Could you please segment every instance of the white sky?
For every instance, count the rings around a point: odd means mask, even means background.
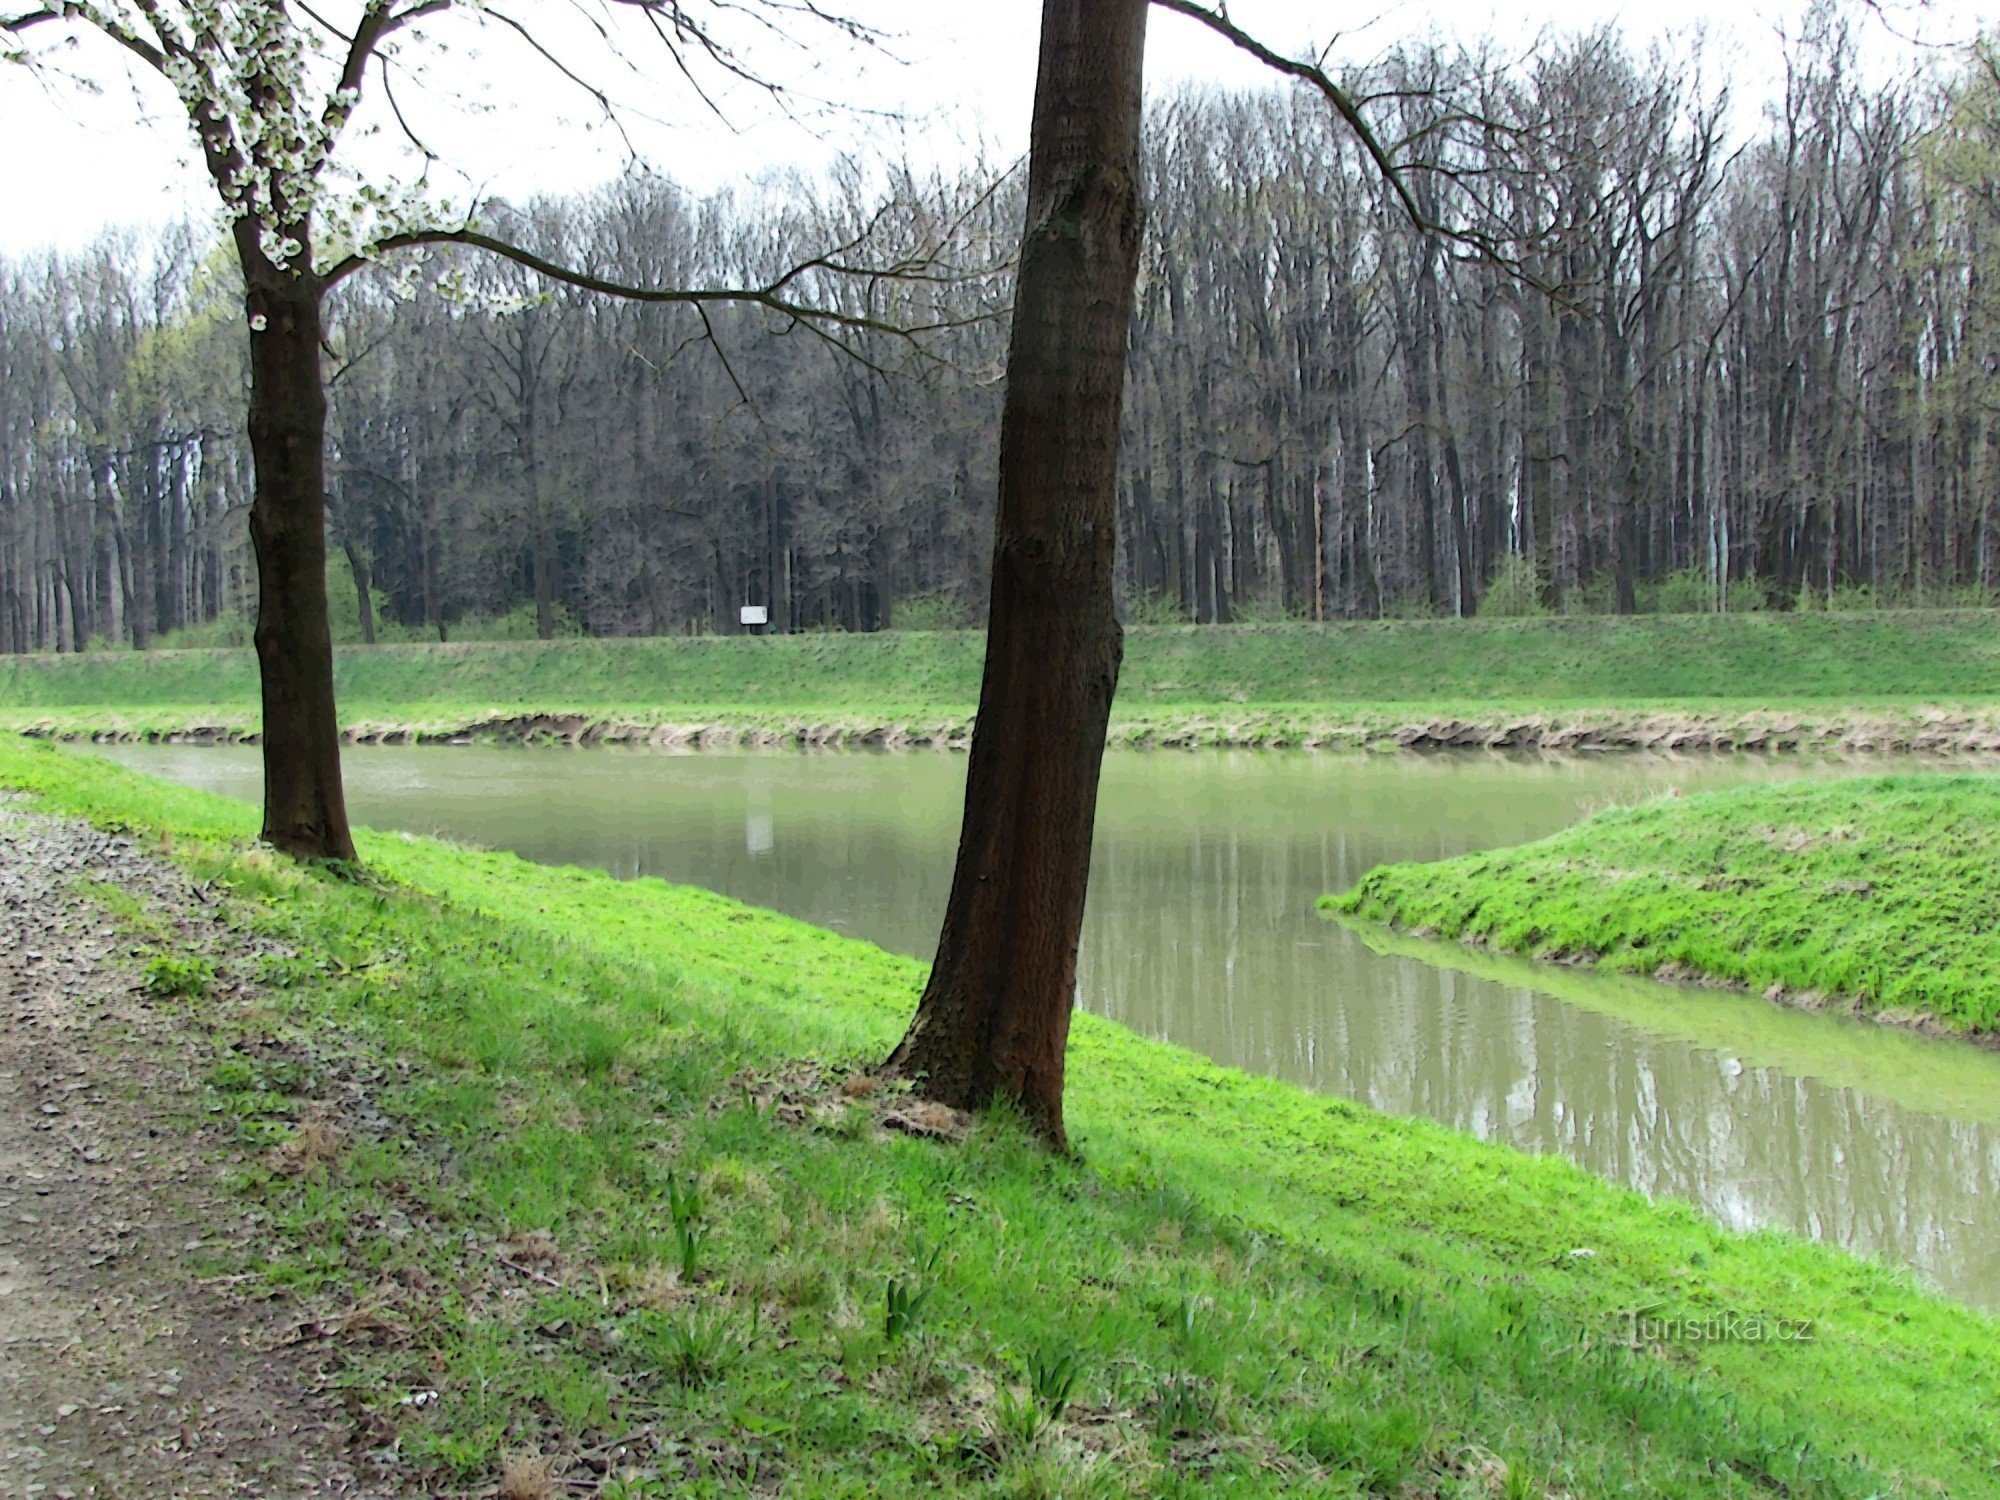
[[[901,123],[834,108],[802,127],[742,92],[723,101],[735,128],[725,128],[666,80],[631,78],[618,92],[633,107],[635,142],[651,165],[693,189],[706,190],[795,164],[821,167],[843,151],[951,159],[983,144],[994,159],[1011,159],[1024,148],[1034,71],[1038,7],[1033,0],[849,0],[844,9],[891,33],[884,55],[869,57],[823,39],[809,54],[782,48],[759,56],[761,69],[840,105],[896,113]],[[97,39],[71,53],[72,66],[103,84],[95,95],[0,64],[0,253],[79,244],[109,225],[154,223],[209,208],[212,200],[187,147],[185,125],[154,79],[134,87],[109,45]],[[1639,47],[1670,31],[1704,31],[1708,73],[1728,78],[1741,128],[1752,126],[1778,75],[1778,29],[1799,15],[1799,0],[1655,0],[1532,0],[1502,8],[1485,1],[1233,0],[1231,18],[1282,51],[1324,45],[1346,31],[1335,56],[1360,62],[1414,36],[1491,37],[1526,50],[1538,32],[1617,26]],[[483,102],[473,113],[433,111],[433,141],[467,176],[446,186],[462,199],[467,187],[518,196],[589,185],[615,173],[625,156],[604,131],[581,132],[576,97],[551,97],[548,71],[519,48],[498,40],[459,48],[427,83]],[[1935,53],[1924,47],[1965,41],[1989,11],[1963,0],[1889,0],[1882,11],[1857,10],[1854,20],[1866,54],[1878,72],[1904,72]],[[1269,74],[1196,23],[1157,11],[1149,21],[1148,74],[1154,88],[1190,80],[1228,87],[1269,85]],[[519,0],[517,14],[552,18],[568,12],[554,0]]]

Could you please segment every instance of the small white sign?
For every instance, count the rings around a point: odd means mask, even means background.
[[[767,626],[769,621],[769,611],[767,606],[759,605],[743,605],[740,610],[740,623],[745,626]]]

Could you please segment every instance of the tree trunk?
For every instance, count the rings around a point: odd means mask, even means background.
[[[254,467],[254,495],[249,518],[259,584],[255,641],[262,685],[263,840],[298,858],[354,860],[355,854],[344,806],[327,602],[324,503],[324,443],[326,406],[320,361],[322,335],[318,285],[310,275],[281,272],[262,259],[252,232],[243,256],[249,289],[251,383],[248,424]]]
[[[367,645],[376,645],[376,630],[372,600],[372,572],[368,560],[352,540],[344,543],[344,551],[349,563],[357,597],[358,621],[362,642]]]
[[[1634,494],[1629,491],[1623,495],[1613,497],[1612,536],[1616,612],[1623,617],[1637,614],[1634,554],[1636,549],[1635,526],[1632,508],[1636,502]]]
[[[1064,1064],[1106,726],[1122,652],[1113,591],[1120,406],[1142,222],[1138,154],[1146,0],[1045,0],[1031,143],[1029,185],[1004,403],[988,643],[956,870],[934,967],[908,1032],[887,1065],[930,1097],[966,1109],[1013,1097],[1049,1142],[1062,1149]]]
[[[519,447],[532,534],[532,568],[537,637],[542,640],[551,640],[556,632],[554,575],[555,571],[553,525],[544,496],[538,444],[537,380],[539,371],[533,365],[528,332],[523,329],[519,359],[520,427]]]

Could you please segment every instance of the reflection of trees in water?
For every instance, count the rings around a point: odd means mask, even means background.
[[[1648,1032],[1546,996],[1409,959],[1372,954],[1353,931],[1306,916],[1319,893],[1345,885],[1381,855],[1328,834],[1287,840],[1266,834],[1249,841],[1222,834],[1109,842],[1098,865],[1093,924],[1079,981],[1086,1004],[1147,1034],[1168,1036],[1236,1065],[1274,1073],[1396,1113],[1422,1115],[1519,1149],[1560,1154],[1601,1176],[1659,1198],[1682,1199],[1735,1228],[1783,1227],[1919,1270],[1941,1287],[1976,1301],[2000,1303],[2000,1128],[1950,1119]]]
[[[912,956],[923,955],[935,943],[950,866],[950,848],[929,839],[915,839],[894,823],[867,823],[846,827],[832,838],[819,831],[804,838],[781,810],[771,813],[752,851],[750,829],[742,812],[693,828],[628,830],[621,839],[618,860],[593,860],[622,878],[644,875],[709,886],[756,905],[769,907]]]

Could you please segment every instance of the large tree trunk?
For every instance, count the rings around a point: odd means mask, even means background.
[[[1032,131],[1029,183],[1003,413],[988,643],[956,870],[934,967],[910,1028],[888,1063],[930,1097],[966,1109],[1011,1096],[1052,1144],[1062,1148],[1064,1063],[1105,733],[1123,646],[1112,597],[1120,407],[1142,222],[1138,158],[1146,0],[1046,0]]]
[[[322,336],[319,288],[311,274],[281,272],[255,252],[254,235],[243,256],[248,284],[251,383],[248,428],[254,464],[254,491],[250,522],[259,586],[255,642],[262,686],[263,840],[296,857],[348,860],[356,858],[344,806],[327,600],[324,501],[325,398],[320,360]]]

